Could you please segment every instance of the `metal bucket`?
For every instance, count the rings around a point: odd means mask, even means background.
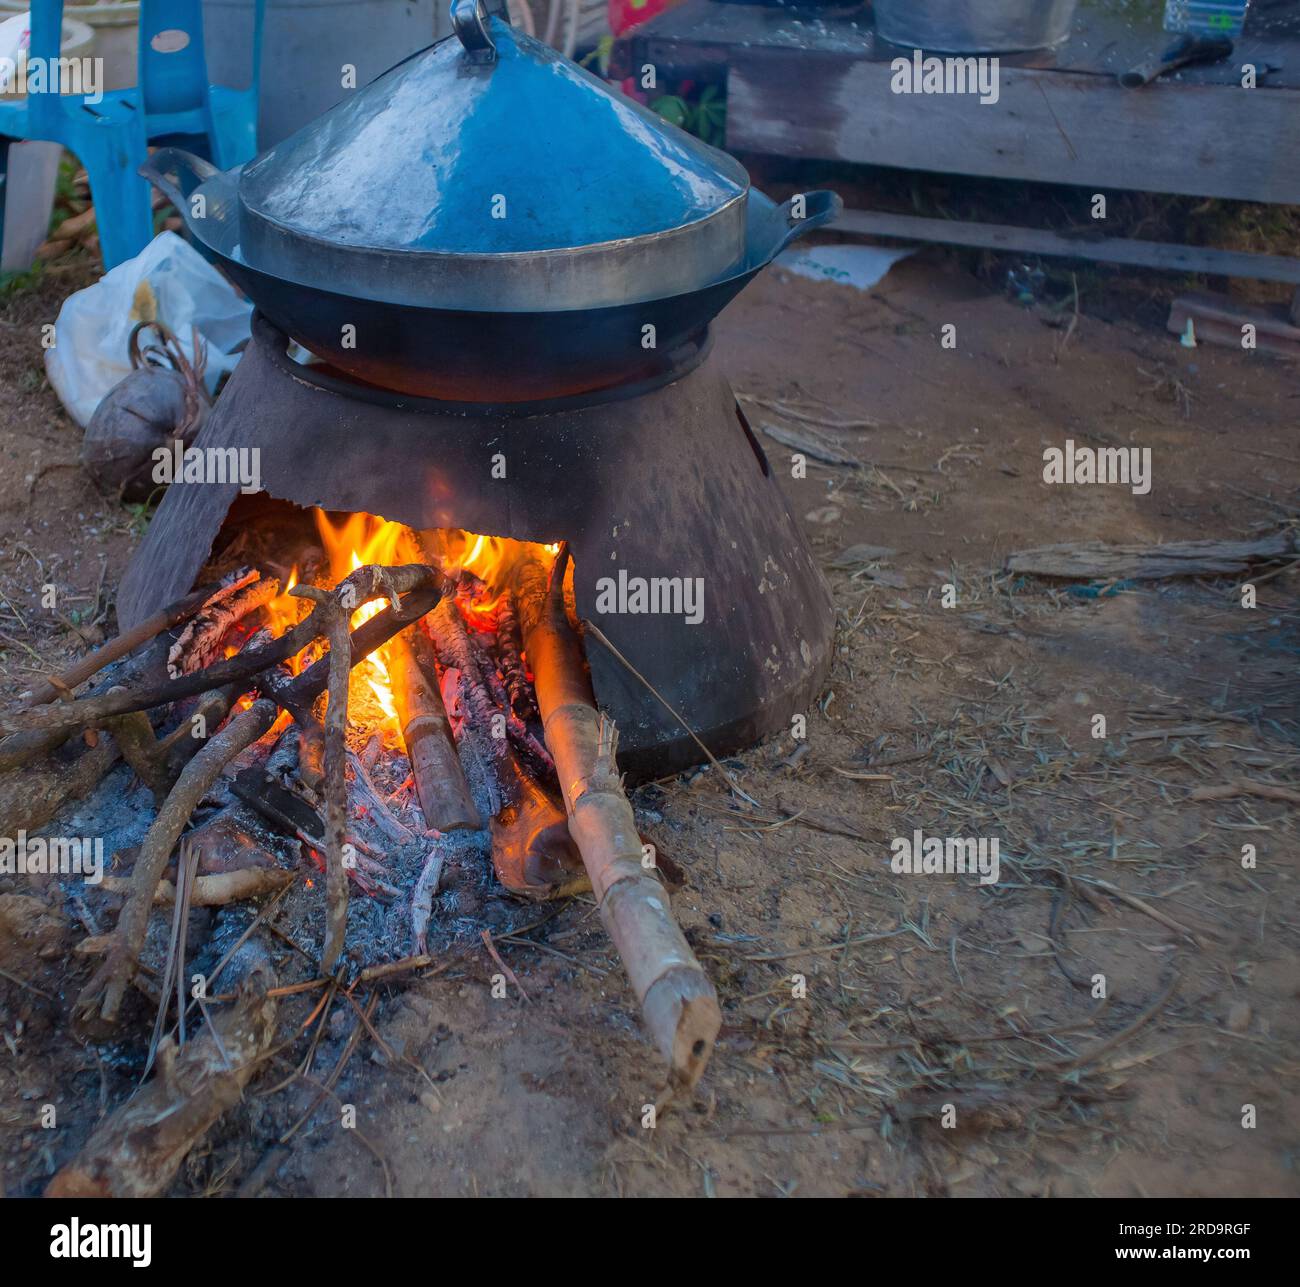
[[[900,46],[938,52],[967,53],[1007,53],[1049,47],[1062,41],[1068,34],[1078,0],[874,0],[876,31],[882,38]]]

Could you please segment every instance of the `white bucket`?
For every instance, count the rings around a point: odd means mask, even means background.
[[[92,28],[95,39],[94,56],[103,60],[102,89],[109,91],[134,86],[137,81],[137,53],[140,0],[123,0],[119,3],[104,2],[80,4],[72,0],[65,0],[64,19],[84,23]],[[0,0],[0,16],[30,10],[29,0]]]

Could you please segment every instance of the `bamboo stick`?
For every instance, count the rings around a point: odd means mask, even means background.
[[[563,601],[563,576],[568,554],[563,550],[552,571],[550,590],[540,595],[536,564],[520,573],[533,584],[522,585],[519,603],[528,658],[533,671],[547,745],[554,758],[569,817],[569,828],[587,869],[603,921],[620,954],[652,1038],[670,1066],[670,1082],[677,1087],[694,1087],[708,1062],[722,1020],[716,994],[671,914],[665,889],[642,864],[642,846],[615,761],[617,730],[597,709],[579,639],[569,624]]]

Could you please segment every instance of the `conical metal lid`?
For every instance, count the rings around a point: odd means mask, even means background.
[[[687,230],[731,209],[735,213],[700,241],[701,258],[691,271],[701,283],[728,269],[743,253],[743,207],[749,176],[736,160],[686,134],[553,51],[467,0],[452,6],[458,33],[407,60],[244,168],[239,182],[242,253],[269,271],[284,270],[286,257],[302,272],[337,272],[338,263],[311,259],[310,249],[352,249],[369,256],[369,270],[390,282],[381,297],[390,298],[403,261],[407,268],[445,256],[514,256],[566,251]],[[517,306],[517,301],[487,299],[482,306]],[[351,283],[374,297],[381,292]]]

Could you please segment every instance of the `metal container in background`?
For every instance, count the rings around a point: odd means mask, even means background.
[[[1079,0],[874,0],[876,31],[883,39],[905,48],[946,53],[992,54],[1025,51],[1053,46],[1067,37]]]
[[[436,0],[267,0],[264,22],[258,138],[259,150],[276,144],[356,91],[343,85],[343,66],[355,66],[355,86],[358,90],[402,60],[450,32],[446,4]],[[205,40],[209,72],[214,83],[238,87],[248,85],[254,0],[204,0]]]

